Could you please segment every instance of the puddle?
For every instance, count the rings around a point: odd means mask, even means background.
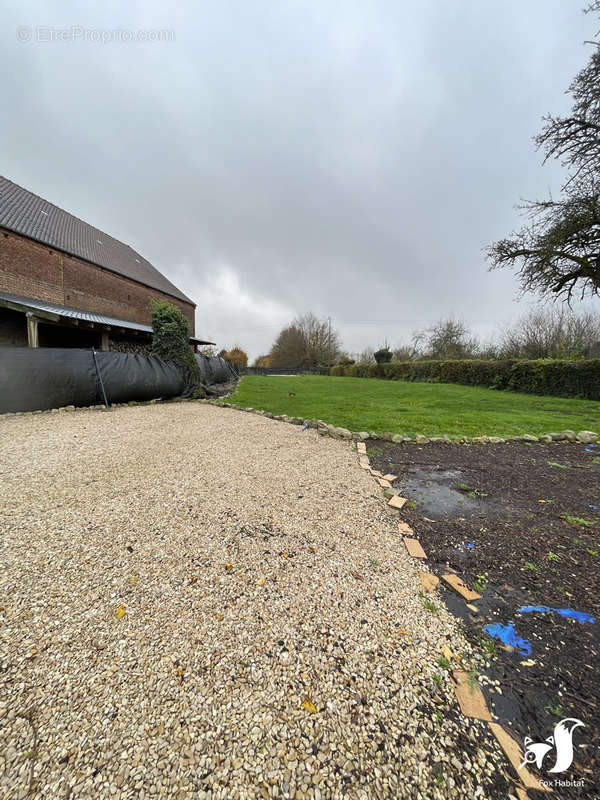
[[[462,471],[456,470],[444,470],[428,471],[417,468],[411,468],[395,483],[409,499],[419,504],[425,514],[433,518],[448,516],[452,517],[459,516],[466,517],[481,509],[482,501],[469,498],[465,493],[453,488],[465,482]]]

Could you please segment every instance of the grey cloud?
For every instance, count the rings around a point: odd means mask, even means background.
[[[6,85],[3,174],[135,246],[199,303],[197,331],[230,345],[235,338],[255,355],[267,350],[279,324],[307,309],[333,317],[349,350],[407,336],[416,327],[449,312],[461,315],[482,333],[515,313],[516,282],[510,273],[488,273],[481,248],[519,224],[512,207],[520,196],[535,196],[561,184],[558,165],[542,167],[530,141],[544,113],[568,107],[563,91],[588,55],[581,42],[593,33],[595,21],[581,14],[579,4],[555,0],[476,2],[263,2],[230,2],[184,3],[174,10],[162,5],[108,3],[97,9],[82,10],[74,3],[31,3],[6,13],[0,62]],[[13,31],[22,24],[174,29],[174,43],[18,43]],[[371,326],[349,324],[367,320],[399,320]]]

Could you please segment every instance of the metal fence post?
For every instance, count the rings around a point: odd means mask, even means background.
[[[101,387],[102,393],[104,400],[105,407],[108,409],[109,407],[99,367],[96,356],[95,348],[92,348],[93,358],[97,376]]]

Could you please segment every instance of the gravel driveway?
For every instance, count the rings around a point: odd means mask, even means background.
[[[445,606],[433,613],[423,607],[416,569],[404,551],[396,527],[399,513],[388,508],[375,481],[360,468],[352,445],[258,416],[197,402],[0,418],[1,541],[0,632],[0,797],[145,798],[440,798],[507,797],[506,764],[484,724],[460,716],[447,675],[437,664],[445,644],[456,654],[469,654]]]

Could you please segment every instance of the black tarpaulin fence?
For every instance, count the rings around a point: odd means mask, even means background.
[[[202,383],[208,386],[213,384],[226,383],[237,379],[238,375],[232,365],[222,357],[209,357],[196,353],[195,357],[199,365],[202,376]]]
[[[103,403],[102,389],[98,378],[99,370],[109,404],[180,396],[186,389],[186,376],[176,365],[154,356],[112,352],[96,352],[97,372],[92,350],[68,348],[11,348],[1,347],[0,352],[0,413],[43,410],[71,405],[88,406]],[[229,364],[222,358],[212,358],[196,355],[202,374],[202,384],[209,392],[211,386],[236,380],[237,376]]]

